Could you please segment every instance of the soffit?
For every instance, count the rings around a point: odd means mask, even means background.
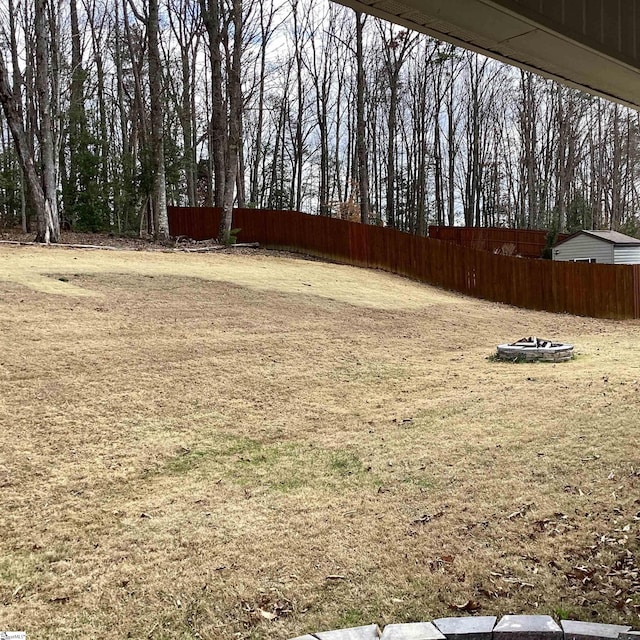
[[[516,65],[588,92],[640,109],[640,0],[361,0],[338,0],[343,4],[428,34],[434,37]]]

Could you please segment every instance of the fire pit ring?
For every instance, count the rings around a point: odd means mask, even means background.
[[[497,358],[502,360],[515,361],[537,361],[560,362],[571,360],[573,357],[574,346],[570,344],[553,342],[535,337],[528,337],[509,344],[502,344],[497,346]]]

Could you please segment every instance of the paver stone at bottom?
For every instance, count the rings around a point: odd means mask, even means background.
[[[561,625],[564,632],[564,640],[614,640],[619,637],[619,634],[629,631],[632,627],[628,626],[567,620],[562,620]]]
[[[379,640],[380,634],[379,627],[375,624],[372,625],[336,630],[322,632],[313,634],[318,640]]]
[[[563,632],[559,625],[550,616],[544,615],[505,615],[500,620],[495,627],[493,631],[493,640],[563,640]]]
[[[430,622],[419,622],[415,623],[395,624],[386,625],[382,634],[381,640],[446,640],[444,635]]]
[[[448,640],[492,640],[492,632],[495,626],[497,618],[494,616],[468,616],[464,617],[453,617],[436,619],[432,622]]]

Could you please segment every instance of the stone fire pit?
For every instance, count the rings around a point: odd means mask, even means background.
[[[558,343],[535,337],[528,337],[509,344],[502,344],[497,346],[497,358],[502,360],[517,361],[539,361],[562,362],[567,361],[572,359],[573,355],[574,345],[563,343]]]
[[[640,632],[631,630],[631,626],[566,620],[561,620],[559,625],[549,615],[505,615],[499,620],[494,616],[479,616],[444,618],[437,619],[432,622],[418,622],[399,624],[387,624],[382,631],[376,624],[352,628],[311,633],[296,638],[292,640],[640,640]]]

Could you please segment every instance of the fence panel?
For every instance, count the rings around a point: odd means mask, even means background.
[[[287,211],[235,209],[232,227],[239,228],[238,240],[244,242],[255,241],[269,247],[304,252],[353,265],[382,269],[465,294],[526,308],[606,318],[640,318],[640,265],[608,265],[561,262],[496,255],[488,251],[463,245],[462,242],[504,242],[510,238],[516,239],[523,246],[535,245],[545,232],[517,229],[517,237],[510,234],[515,230],[481,230],[445,227],[441,239],[415,236],[392,229]],[[221,215],[221,209],[169,207],[170,234],[187,236],[195,239],[208,239],[217,236]]]
[[[470,248],[499,253],[512,250],[514,255],[518,255],[523,257],[540,258],[546,243],[547,232],[543,230],[497,228],[498,227],[451,227],[430,225],[429,230],[429,237],[442,240]],[[569,237],[568,234],[558,234],[558,241]]]
[[[632,265],[633,274],[632,281],[628,283],[629,289],[628,294],[632,297],[634,301],[633,305],[634,313],[633,317],[640,318],[640,265]]]
[[[205,240],[217,237],[221,218],[222,211],[220,208],[204,207],[167,207],[170,233],[173,236],[184,236],[196,240]]]

